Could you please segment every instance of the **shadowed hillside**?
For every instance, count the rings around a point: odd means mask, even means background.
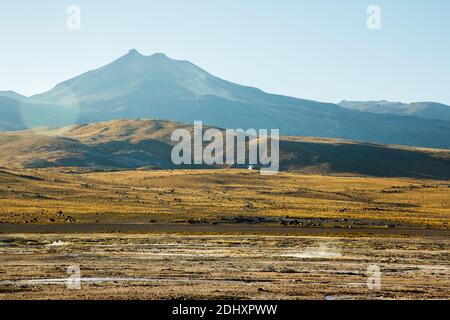
[[[299,170],[305,172],[340,173],[351,173],[383,177],[394,177],[398,176],[409,177],[436,178],[450,178],[450,151],[446,150],[418,149],[354,142],[349,142],[330,139],[298,138],[290,138],[284,137],[280,145],[282,152],[282,167],[286,170]]]
[[[57,128],[43,128],[32,130],[0,133],[0,165],[8,167],[27,167],[31,168],[63,166],[124,169],[149,168],[167,169],[176,168],[171,162],[171,153],[174,142],[170,142],[170,135],[177,128],[193,129],[191,125],[165,121],[149,120],[115,120],[115,121]],[[355,142],[333,139],[292,137],[283,136],[280,143],[280,152],[281,170],[329,174],[352,174],[395,177],[450,178],[450,150],[423,149]]]

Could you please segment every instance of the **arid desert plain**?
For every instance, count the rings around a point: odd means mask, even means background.
[[[419,180],[407,178],[381,178],[346,176],[327,176],[284,173],[274,176],[261,176],[257,171],[241,170],[174,170],[148,171],[142,170],[107,172],[71,168],[33,169],[5,169],[1,171],[0,208],[2,215],[0,226],[0,299],[212,299],[447,299],[450,293],[449,233],[448,224],[450,213],[450,182],[442,180]],[[378,270],[379,282],[372,280]]]

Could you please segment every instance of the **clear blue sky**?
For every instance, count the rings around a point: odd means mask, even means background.
[[[270,92],[323,101],[337,102],[343,99],[354,100],[435,101],[450,104],[450,1],[446,0],[259,0],[120,0],[116,1],[96,0],[42,0],[38,1],[20,0],[4,0],[0,6],[0,90],[12,90],[28,95],[42,92],[52,88],[57,83],[110,62],[134,48],[145,54],[163,52],[172,58],[189,60],[221,78],[242,84],[254,86]],[[67,5],[78,4],[81,9],[81,31],[69,31],[66,26]],[[379,5],[382,13],[382,29],[378,31],[367,30],[367,7],[372,4]]]

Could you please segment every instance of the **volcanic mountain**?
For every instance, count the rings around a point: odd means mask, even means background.
[[[389,114],[379,114],[343,108],[335,104],[319,102],[266,93],[258,89],[244,86],[223,80],[187,61],[173,60],[160,53],[147,56],[141,54],[134,49],[127,54],[105,66],[61,83],[51,90],[45,93],[26,98],[11,92],[0,94],[0,129],[7,130],[23,129],[40,126],[62,126],[120,119],[158,119],[191,123],[195,120],[201,120],[207,125],[225,128],[255,128],[280,129],[282,134],[289,135],[314,136],[347,139],[393,144],[439,148],[450,148],[450,121]]]

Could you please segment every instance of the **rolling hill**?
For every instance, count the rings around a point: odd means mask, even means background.
[[[338,105],[348,109],[379,114],[393,114],[401,116],[411,116],[426,119],[436,119],[450,121],[450,106],[433,102],[420,102],[407,104],[399,102],[379,101],[342,101]]]
[[[27,99],[27,97],[21,95],[13,91],[0,91],[0,97],[4,97],[20,101],[23,100]]]
[[[45,167],[85,167],[103,169],[127,169],[150,168],[172,169],[176,168],[171,161],[171,152],[174,143],[170,141],[170,135],[177,127],[192,130],[191,125],[166,121],[146,120],[116,120],[107,122],[71,126],[60,128],[41,128],[32,130],[7,132],[0,133],[0,166],[36,168]],[[352,174],[391,177],[450,178],[450,150],[424,149],[384,145],[335,139],[282,136],[280,143],[280,154],[281,170],[310,173],[337,174]]]
[[[255,88],[243,86],[223,80],[215,76],[187,61],[172,60],[163,54],[156,54],[145,56],[132,49],[128,54],[107,65],[56,85],[53,89],[47,92],[27,98],[15,95],[10,92],[4,95],[0,101],[0,119],[9,119],[0,121],[0,129],[5,130],[25,129],[40,126],[65,126],[69,124],[92,123],[117,119],[159,119],[191,123],[195,120],[201,120],[208,125],[224,128],[276,128],[286,135],[314,136],[357,140],[389,144],[397,144],[437,148],[450,148],[450,121],[365,112],[343,108],[335,104],[312,101],[267,93]]]

